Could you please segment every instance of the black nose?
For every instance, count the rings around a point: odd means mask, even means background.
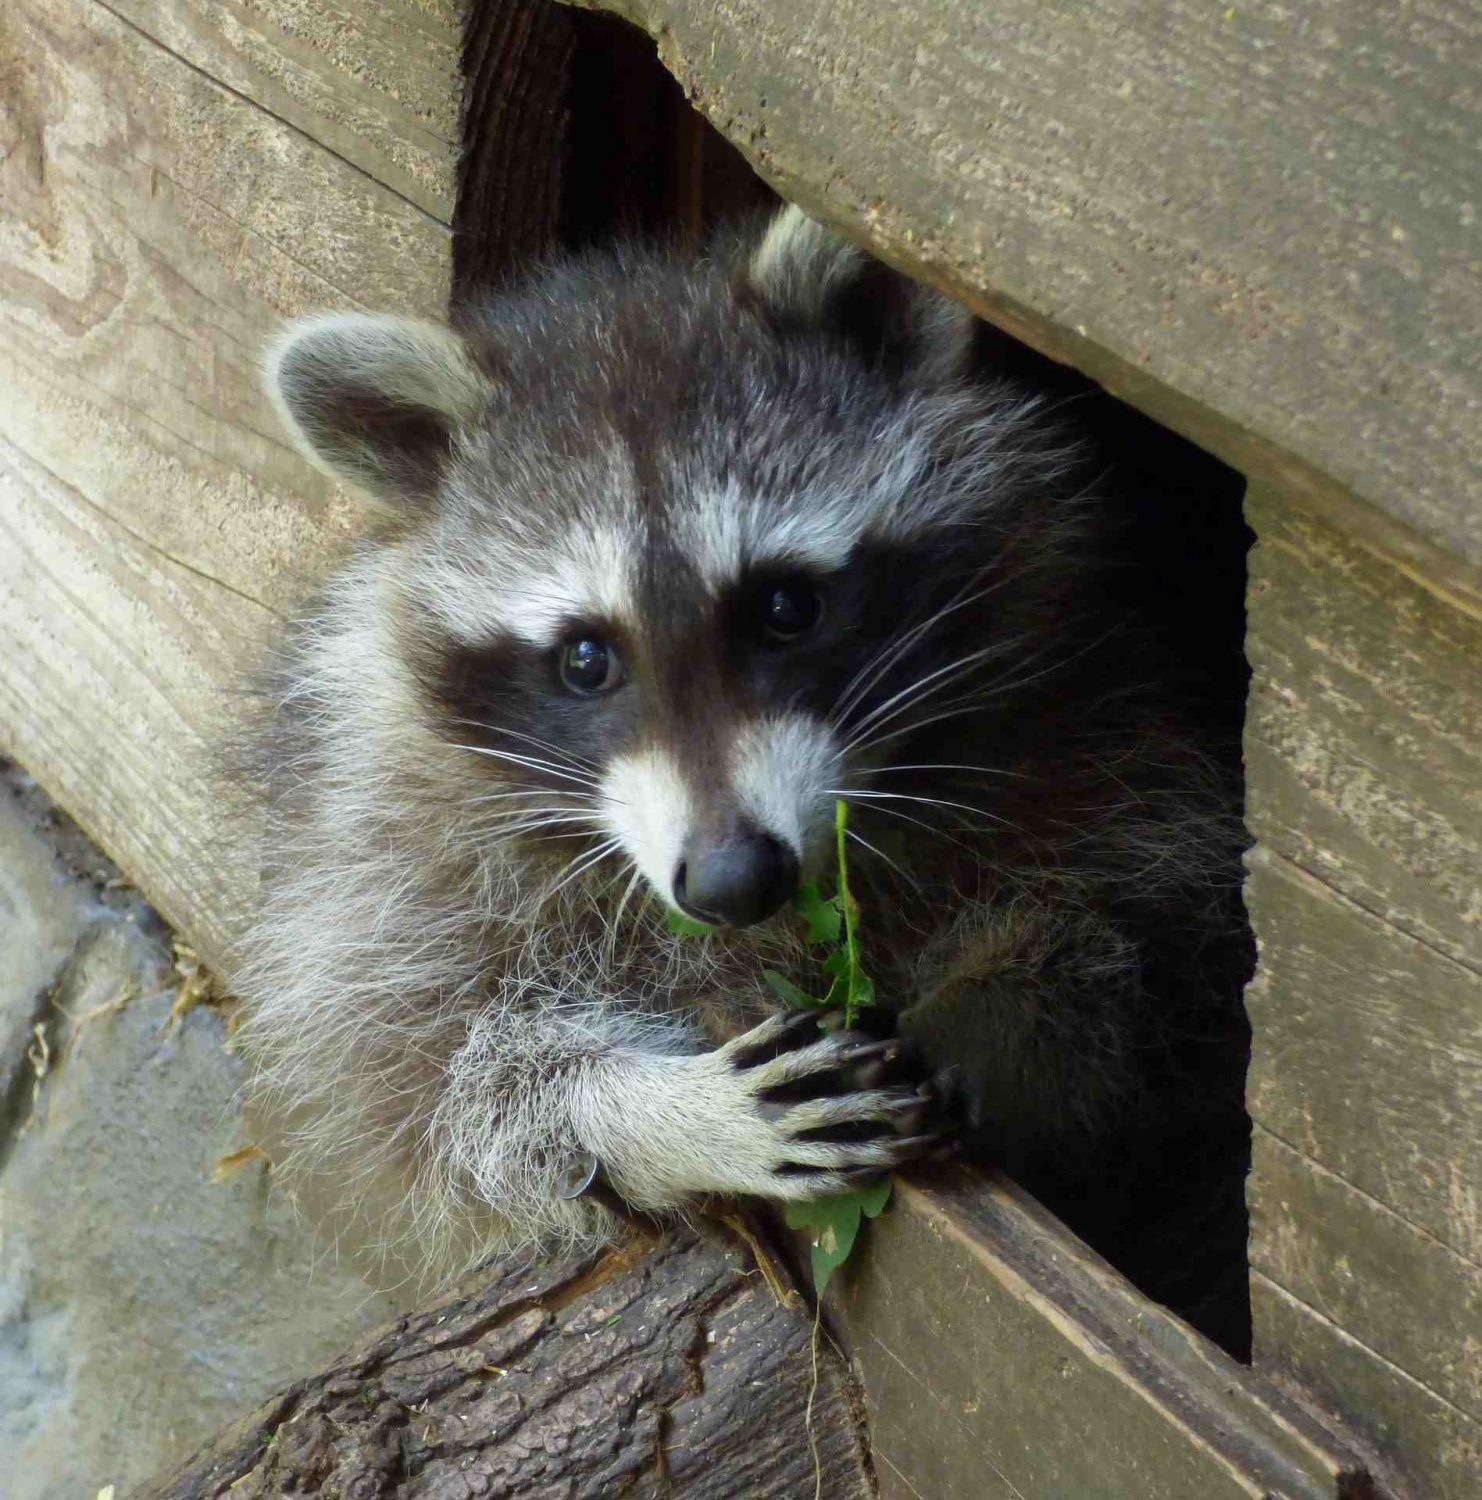
[[[738,927],[753,924],[772,914],[795,893],[800,867],[792,850],[765,832],[732,835],[720,842],[691,843],[676,869],[673,882],[674,899],[684,912],[699,920]]]

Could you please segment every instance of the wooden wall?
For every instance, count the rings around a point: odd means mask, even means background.
[[[1263,952],[1256,988],[1254,1279],[1259,1367],[1359,1430],[1417,1496],[1475,1495],[1482,1424],[1479,1037],[1478,629],[1482,614],[1477,256],[1479,18],[1452,0],[1401,12],[1373,0],[1326,0],[1303,8],[1054,6],[1038,0],[915,0],[909,22],[868,0],[612,0],[660,39],[662,57],[713,122],[778,189],[1048,353],[1071,362],[1253,477],[1251,784],[1252,908]],[[326,12],[284,0],[9,0],[0,25],[0,748],[22,760],[206,953],[217,951],[254,878],[227,865],[205,769],[215,705],[357,518],[357,506],[288,451],[257,390],[258,349],[280,314],[355,304],[436,313],[449,288],[461,40],[454,0],[399,0]],[[851,1286],[887,1494],[1049,1494],[1098,1451],[1173,1496],[1182,1475],[1249,1495],[1357,1493],[1356,1462],[1273,1396],[1181,1333],[1010,1192],[983,1187],[974,1202],[923,1188],[885,1219]],[[537,0],[484,1],[469,68],[509,112],[467,178],[480,277],[553,225],[562,100],[550,90],[499,92],[500,69],[567,56]],[[532,205],[506,237],[486,229],[502,191]],[[1065,1396],[1084,1375],[1097,1402]]]
[[[206,952],[218,952],[232,914],[251,893],[250,874],[227,866],[207,770],[212,719],[244,661],[354,521],[356,506],[290,451],[258,388],[259,351],[279,317],[319,307],[386,306],[436,314],[447,296],[457,128],[459,27],[456,0],[357,7],[333,16],[290,3],[210,4],[179,0],[11,0],[0,13],[0,87],[7,105],[0,170],[0,640],[0,747],[23,763]]]
[[[1482,809],[1482,616],[1341,526],[1276,492],[1253,491],[1247,509],[1259,538],[1251,563],[1249,654],[1254,673],[1246,736],[1249,820],[1260,844],[1251,859],[1248,899],[1262,952],[1249,1000],[1255,1042],[1249,1089],[1256,1124],[1252,1184],[1252,1278],[1257,1362],[1302,1383],[1394,1461],[1420,1496],[1464,1496],[1482,1491]]]

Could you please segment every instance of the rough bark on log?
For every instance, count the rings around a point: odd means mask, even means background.
[[[713,1232],[643,1234],[621,1250],[539,1261],[518,1257],[499,1263],[441,1301],[392,1325],[321,1373],[295,1383],[134,1500],[197,1500],[229,1493],[237,1500],[311,1494],[359,1500],[486,1497],[674,1496],[700,1500],[817,1495],[845,1500],[872,1495],[852,1387],[825,1339],[814,1357],[812,1318],[795,1294],[781,1301],[747,1252]]]

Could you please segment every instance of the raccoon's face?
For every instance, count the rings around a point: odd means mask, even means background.
[[[901,280],[790,209],[736,267],[682,270],[660,257],[571,267],[483,311],[459,333],[405,320],[340,315],[297,325],[277,348],[270,373],[281,411],[305,450],[333,472],[400,504],[409,521],[396,535],[397,641],[437,736],[468,750],[469,804],[500,806],[509,837],[590,836],[572,871],[622,853],[665,901],[702,920],[740,926],[770,916],[829,852],[836,798],[890,796],[881,774],[919,750],[919,732],[962,683],[995,655],[983,613],[993,570],[1013,547],[1012,524],[993,519],[1020,466],[1043,461],[1024,440],[1023,406],[962,386],[972,318],[953,303]]]

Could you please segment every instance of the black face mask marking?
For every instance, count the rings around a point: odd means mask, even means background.
[[[912,629],[975,587],[928,545],[861,544],[844,567],[824,572],[781,561],[750,570],[716,595],[655,527],[636,600],[642,623],[635,631],[595,618],[569,620],[547,648],[507,632],[478,645],[437,640],[430,624],[416,658],[421,686],[442,721],[445,738],[488,751],[487,774],[499,781],[542,786],[561,796],[598,798],[603,773],[615,760],[650,747],[660,753],[686,787],[685,808],[656,808],[653,817],[683,819],[677,840],[724,841],[757,817],[732,779],[735,748],[748,725],[806,717],[831,733],[837,747],[878,732],[891,735],[874,758],[921,758],[909,731],[911,686],[989,639],[991,605],[958,607],[912,642]],[[783,780],[769,805],[827,806],[823,788],[806,787],[779,765]],[[890,712],[899,696],[902,712],[872,726],[870,717]]]

